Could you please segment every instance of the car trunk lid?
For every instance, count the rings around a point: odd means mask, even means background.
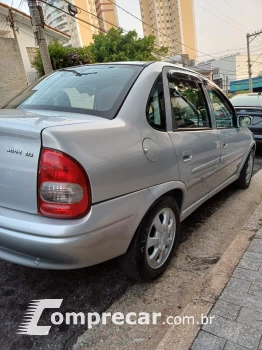
[[[44,129],[55,126],[92,122],[103,119],[102,118],[78,114],[56,112],[46,111],[41,111],[41,114],[36,111],[6,110],[0,110],[0,207],[8,208],[31,213],[37,213],[37,179],[39,155],[41,150],[41,134]]]

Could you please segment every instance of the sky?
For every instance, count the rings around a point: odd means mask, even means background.
[[[194,4],[197,42],[198,57],[198,61],[201,61],[234,53],[236,51],[246,54],[246,33],[252,33],[255,31],[262,30],[262,0],[193,0]],[[136,29],[139,34],[143,35],[142,22],[134,18],[117,7],[120,26],[129,30]],[[117,4],[141,19],[140,13],[139,0],[116,0]],[[0,0],[5,3],[17,8],[27,13],[28,11],[26,0]],[[259,40],[254,40],[251,45],[251,53],[262,53],[262,33]]]

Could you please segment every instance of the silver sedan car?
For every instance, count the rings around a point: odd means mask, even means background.
[[[178,241],[180,223],[205,201],[234,181],[239,188],[247,188],[251,180],[255,148],[255,143],[251,132],[246,127],[250,122],[248,117],[237,117],[231,104],[218,87],[204,77],[190,70],[162,62],[127,62],[119,63],[81,66],[60,70],[43,78],[18,95],[0,111],[0,258],[26,266],[48,269],[75,269],[97,264],[116,257],[125,273],[132,278],[145,281],[158,277],[169,264]]]

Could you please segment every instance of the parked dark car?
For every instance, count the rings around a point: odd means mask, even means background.
[[[231,98],[231,102],[235,108],[238,115],[245,115],[250,116],[252,120],[252,124],[247,127],[253,132],[254,136],[256,142],[262,144],[262,93],[260,92],[258,93],[252,93],[237,95]]]

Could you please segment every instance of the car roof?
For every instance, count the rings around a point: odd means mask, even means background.
[[[114,62],[98,63],[88,64],[72,66],[59,69],[56,71],[63,70],[69,70],[75,68],[81,69],[82,68],[99,66],[108,65],[127,65],[142,66],[146,67],[147,66],[153,63],[154,62],[134,61],[124,61],[122,62]]]
[[[94,67],[99,65],[130,65],[146,67],[150,65],[157,65],[164,68],[165,67],[174,67],[174,69],[178,69],[178,70],[187,72],[193,74],[201,79],[209,82],[209,83],[217,88],[222,91],[214,82],[198,72],[195,71],[191,69],[178,65],[163,61],[146,61],[148,62],[142,61],[123,61],[121,62],[116,62],[96,63],[92,64],[80,65],[72,67],[62,68],[61,70],[68,70],[76,68],[79,69],[90,66],[90,67]],[[57,70],[58,71],[61,69]]]
[[[120,62],[114,62],[98,63],[82,65],[73,66],[64,68],[61,69],[64,70],[68,69],[69,70],[73,68],[83,68],[88,66],[107,65],[133,65],[146,67],[153,64],[157,64],[162,66],[164,67],[168,66],[169,68],[170,66],[178,69],[181,70],[187,71],[207,80],[208,80],[206,77],[199,73],[195,71],[188,68],[173,64],[168,62],[162,61],[124,61]]]
[[[232,98],[236,97],[245,96],[255,96],[262,95],[261,92],[257,92],[253,93],[249,93],[241,94],[237,94],[233,96],[232,97]]]

